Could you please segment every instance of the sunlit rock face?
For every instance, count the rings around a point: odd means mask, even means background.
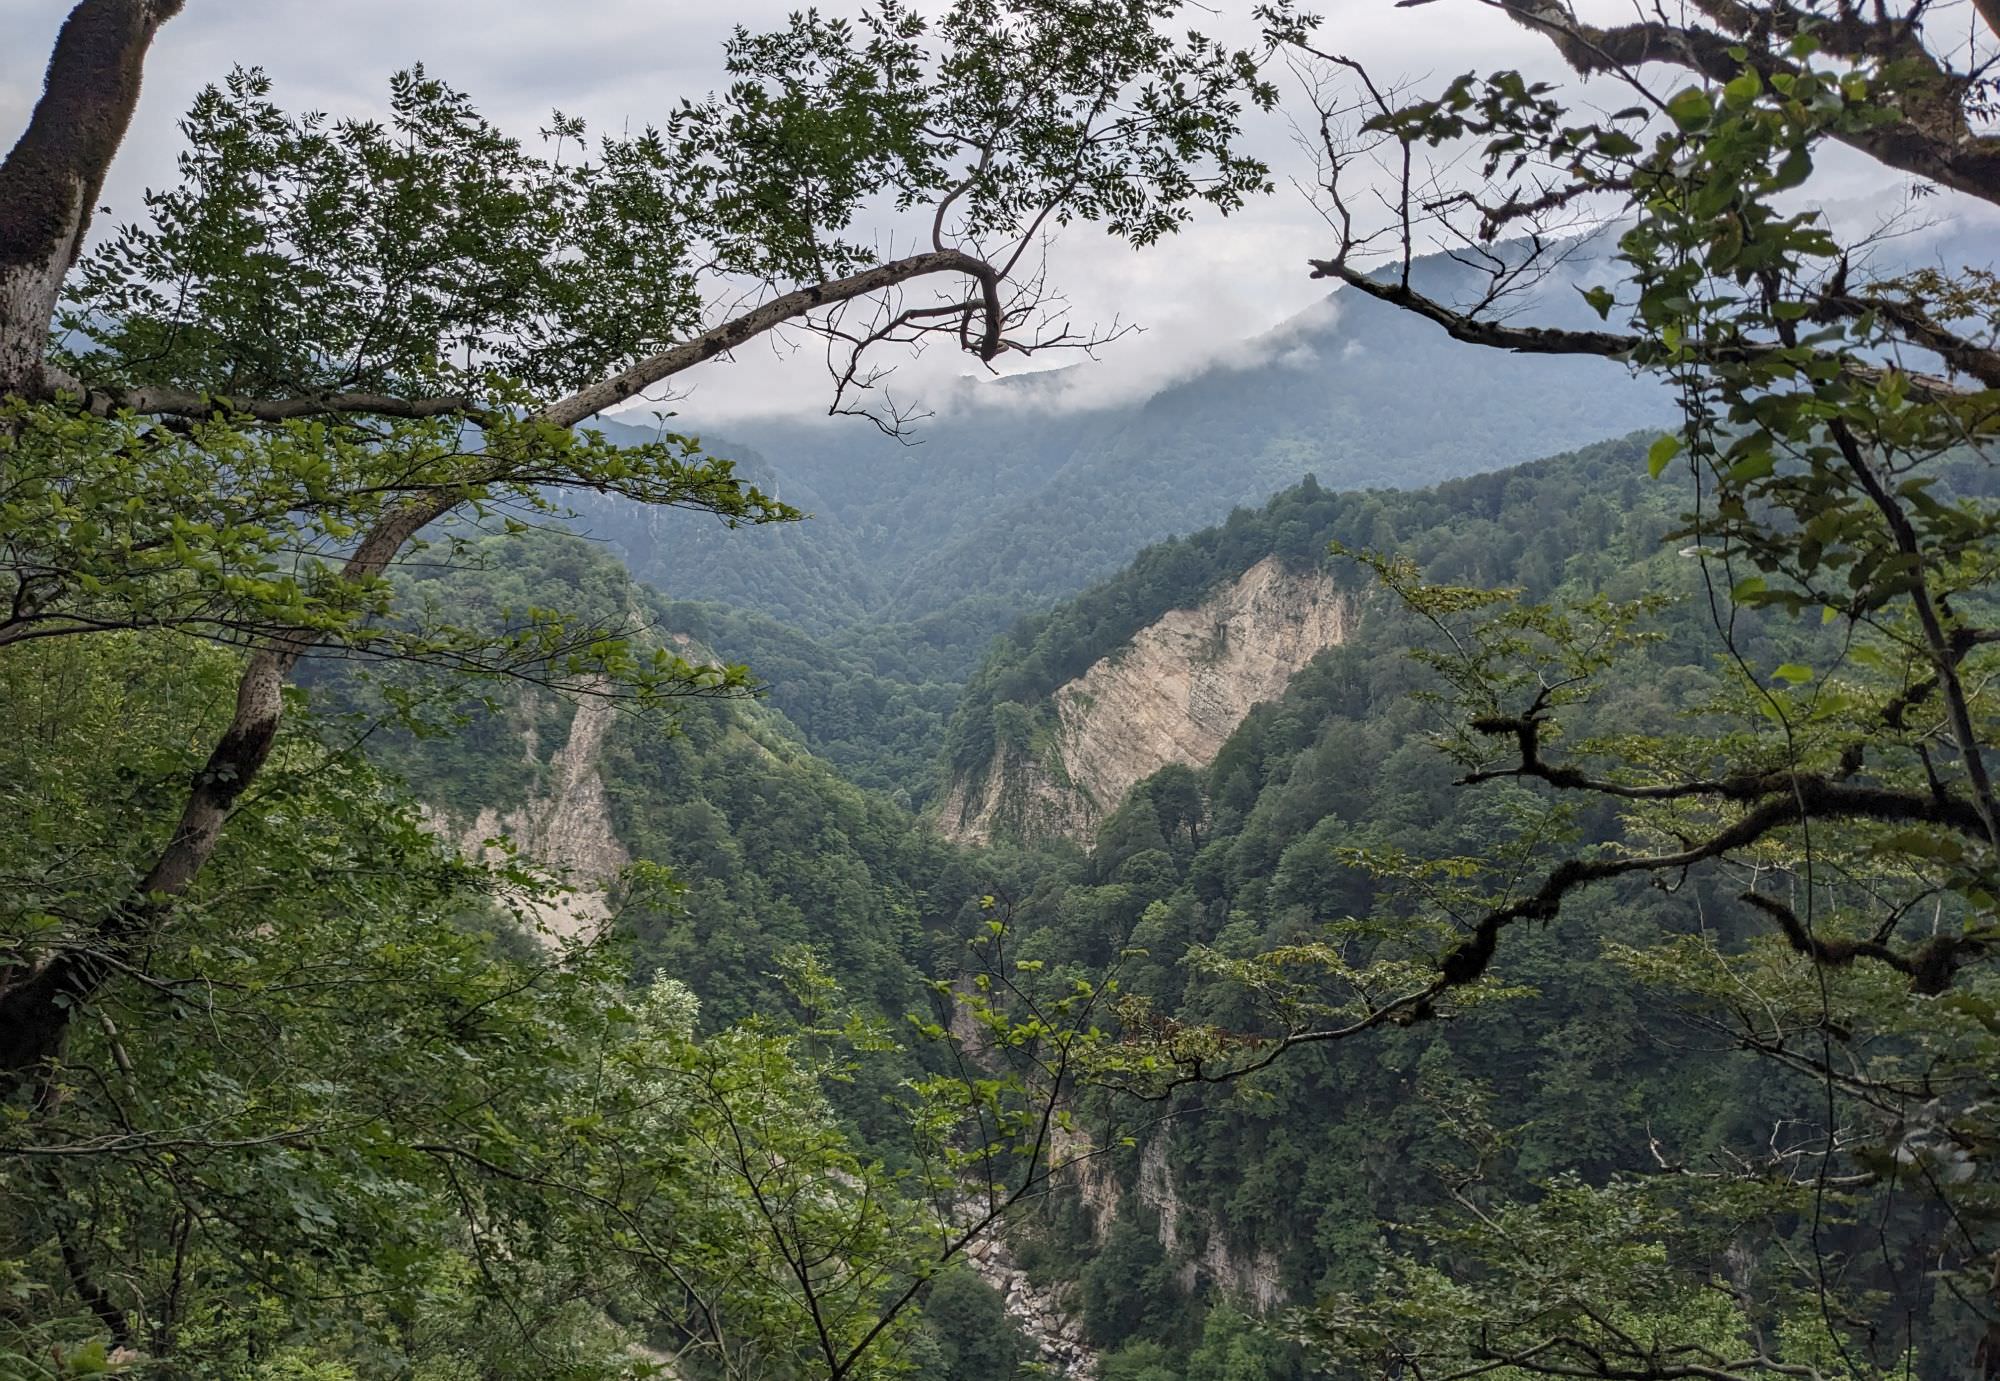
[[[590,694],[578,702],[566,740],[545,765],[542,788],[513,809],[481,806],[468,823],[457,823],[440,810],[427,811],[432,827],[453,842],[464,856],[498,865],[507,856],[493,841],[504,837],[530,865],[546,871],[563,885],[551,895],[511,898],[531,926],[550,942],[590,936],[611,917],[609,890],[631,859],[614,832],[606,789],[599,767],[604,738],[616,711],[608,698]],[[539,758],[532,726],[524,734],[523,750],[531,763]]]
[[[1050,742],[1023,756],[1000,747],[981,781],[955,781],[941,804],[940,826],[950,837],[982,844],[997,836],[1088,838],[1135,784],[1170,764],[1205,767],[1255,704],[1275,699],[1317,653],[1347,640],[1356,616],[1356,604],[1321,571],[1293,571],[1271,556],[1193,609],[1172,610],[1053,694],[1056,729]]]

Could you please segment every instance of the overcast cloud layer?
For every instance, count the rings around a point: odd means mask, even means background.
[[[191,0],[154,46],[138,116],[105,190],[112,213],[97,229],[138,214],[142,189],[170,180],[179,137],[174,123],[199,88],[239,64],[265,67],[286,106],[360,116],[381,111],[390,73],[416,61],[467,92],[501,127],[530,138],[553,107],[584,117],[598,130],[657,122],[683,96],[699,96],[721,83],[720,47],[733,23],[761,28],[783,22],[788,0]],[[1052,277],[1083,324],[1123,321],[1142,327],[1075,372],[1068,399],[1096,401],[1142,393],[1234,350],[1237,343],[1302,311],[1325,291],[1307,277],[1305,259],[1326,247],[1325,227],[1289,179],[1310,180],[1311,166],[1283,117],[1258,120],[1251,141],[1277,172],[1281,190],[1226,221],[1211,213],[1166,243],[1138,252],[1082,226],[1067,233],[1054,251]],[[1329,39],[1391,77],[1442,77],[1475,67],[1547,70],[1548,56],[1525,33],[1481,5],[1463,4],[1397,10],[1388,0],[1329,0]],[[681,410],[712,418],[772,411],[809,415],[824,409],[829,393],[815,344],[806,340],[793,353],[767,344],[700,371]],[[69,6],[68,0],[0,0],[0,135],[11,143],[37,96],[48,48]],[[937,350],[901,370],[897,392],[943,402],[968,364]],[[1191,17],[1211,33],[1251,42],[1250,0],[1214,0],[1214,14]],[[823,12],[852,11],[849,0],[822,0]]]

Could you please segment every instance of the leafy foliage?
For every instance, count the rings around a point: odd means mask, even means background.
[[[0,852],[11,893],[0,917],[0,1235],[8,1368],[85,1374],[136,1361],[163,1375],[627,1375],[654,1369],[640,1342],[714,1373],[865,1375],[894,1371],[920,1295],[999,1209],[959,1221],[923,1162],[885,1167],[834,1111],[853,1069],[821,1048],[838,1035],[893,1054],[863,1018],[807,1034],[779,1023],[768,974],[734,970],[733,1020],[697,1035],[684,991],[663,983],[629,1000],[630,960],[604,937],[543,951],[498,912],[533,913],[555,884],[523,862],[488,869],[451,856],[358,741],[420,778],[426,743],[491,707],[501,678],[638,709],[747,691],[747,672],[693,661],[633,628],[635,601],[560,609],[528,580],[503,588],[398,578],[428,531],[443,565],[489,557],[484,533],[519,539],[563,489],[698,511],[731,527],[796,517],[683,436],[620,447],[578,426],[639,391],[786,324],[859,343],[837,390],[868,388],[866,350],[944,332],[982,359],[1034,347],[1042,289],[1013,270],[1048,229],[1080,219],[1150,242],[1202,203],[1229,209],[1267,181],[1236,143],[1244,109],[1272,101],[1253,54],[1175,30],[1173,0],[1113,5],[966,2],[933,19],[887,2],[853,25],[810,16],[729,42],[730,89],[634,136],[597,140],[558,112],[536,148],[491,126],[463,95],[418,67],[393,78],[384,122],[286,114],[260,72],[242,69],[195,101],[176,186],[148,195],[146,213],[74,263],[165,5],[112,24],[84,4],[56,46],[44,107],[0,178],[41,175],[70,192],[44,245],[5,244],[0,389],[8,776],[19,819]],[[1000,1106],[1005,1090],[950,1081],[898,1086],[895,1066],[862,1102],[882,1121],[940,1136]],[[819,795],[782,825],[872,827],[869,852],[907,869],[892,812],[808,769]],[[930,250],[887,262],[848,232],[860,206],[887,203],[927,228]],[[858,898],[907,927],[863,870],[767,919],[789,938]],[[310,657],[368,658],[388,669],[360,691],[300,667]],[[789,944],[776,956],[822,1011],[837,998]],[[947,306],[905,310],[895,289],[948,277]],[[861,937],[893,990],[904,932]],[[532,787],[533,763],[481,771],[463,786]],[[43,138],[71,101],[91,111],[89,138]],[[71,269],[53,334],[36,294]],[[302,681],[342,713],[313,720]],[[77,91],[78,65],[120,82]],[[883,315],[853,336],[854,303]]]

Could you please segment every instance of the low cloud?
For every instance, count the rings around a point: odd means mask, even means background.
[[[1236,233],[1253,244],[1245,253],[1199,258],[1202,276],[1192,282],[1172,246],[1140,251],[1116,248],[1118,260],[1078,274],[1106,297],[1125,291],[1136,301],[1162,304],[1162,319],[1098,352],[1096,357],[1061,367],[1023,370],[1001,381],[985,381],[948,394],[949,405],[1030,406],[1076,411],[1115,407],[1138,402],[1210,371],[1317,367],[1340,312],[1338,294],[1312,278],[1305,260],[1316,246],[1317,223],[1298,222],[1196,229],[1186,235],[1190,242]],[[1182,295],[1168,298],[1151,279],[1157,273],[1177,275]],[[1256,253],[1258,242],[1285,246],[1286,252]]]
[[[155,46],[137,119],[107,183],[100,235],[141,211],[143,189],[170,181],[181,141],[175,125],[198,89],[239,64],[264,66],[286,106],[368,117],[384,110],[389,73],[418,61],[465,91],[502,127],[530,138],[554,107],[586,118],[596,130],[635,128],[664,118],[677,101],[722,85],[721,46],[732,27],[781,24],[797,0],[732,0],[724,6],[661,5],[655,0],[348,0],[336,5],[295,0],[204,0],[164,27]],[[1045,372],[1034,382],[997,383],[951,349],[877,361],[895,367],[886,389],[899,405],[948,411],[970,406],[1105,407],[1139,399],[1210,369],[1316,365],[1312,313],[1337,310],[1305,261],[1327,250],[1330,232],[1292,181],[1310,184],[1314,168],[1285,115],[1253,115],[1246,142],[1272,165],[1279,190],[1229,218],[1202,213],[1178,235],[1140,251],[1084,225],[1070,228],[1051,250],[1050,278],[1079,330],[1121,323],[1139,328],[1086,359],[1058,354],[1005,362],[1008,373]],[[1441,27],[1434,11],[1374,4],[1343,7],[1334,38],[1383,78],[1434,84],[1461,70],[1509,68],[1561,77],[1546,46],[1487,6],[1459,5]],[[771,338],[675,381],[684,398],[636,404],[639,413],[670,406],[716,418],[821,413],[832,397],[819,341]],[[0,14],[0,130],[24,125],[67,3],[15,4]],[[1813,187],[1837,222],[1879,211],[1883,200],[1861,167],[1830,160]],[[1255,40],[1249,0],[1193,13],[1195,22],[1233,42]],[[831,0],[823,10],[852,13],[853,0]],[[1935,198],[1917,216],[1936,206],[1957,219],[1960,209]]]

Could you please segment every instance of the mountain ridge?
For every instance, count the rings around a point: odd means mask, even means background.
[[[1133,402],[1057,409],[1008,397],[1051,387],[997,381],[975,402],[921,424],[912,445],[848,418],[816,423],[747,418],[704,429],[697,417],[673,421],[811,516],[804,524],[729,532],[685,514],[630,515],[617,505],[580,500],[578,529],[612,541],[638,576],[674,598],[751,607],[870,656],[884,626],[904,626],[896,639],[925,648],[935,676],[961,678],[1005,627],[1117,571],[1150,543],[1222,522],[1235,507],[1260,504],[1310,470],[1334,488],[1411,487],[1546,456],[1673,417],[1665,391],[1604,360],[1524,359],[1454,342],[1435,326],[1356,293],[1326,294],[1233,352]],[[1583,257],[1533,300],[1559,316],[1584,310],[1574,290],[1591,263]],[[1418,265],[1418,282],[1444,294],[1465,290],[1468,270],[1441,255]],[[639,439],[655,431],[607,421],[606,435]],[[1421,380],[1432,407],[1407,406],[1411,380]],[[1487,436],[1468,444],[1465,420],[1482,418]]]

